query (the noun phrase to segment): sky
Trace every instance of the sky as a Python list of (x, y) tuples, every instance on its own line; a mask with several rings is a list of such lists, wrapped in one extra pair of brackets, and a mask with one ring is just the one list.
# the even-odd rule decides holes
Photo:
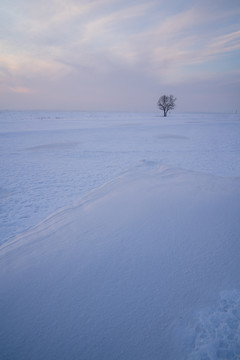
[(80, 0), (0, 0), (0, 110), (71, 110), (94, 111), (157, 111), (157, 101), (162, 94), (173, 94), (177, 99), (175, 111), (240, 112), (240, 4), (239, 0)]

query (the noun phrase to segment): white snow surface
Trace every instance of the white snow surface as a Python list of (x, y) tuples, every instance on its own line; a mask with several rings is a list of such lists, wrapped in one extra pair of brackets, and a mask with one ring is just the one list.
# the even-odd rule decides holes
[(177, 167), (224, 176), (240, 176), (239, 150), (240, 146), (239, 135), (239, 114), (193, 114), (171, 115), (166, 119), (157, 114), (101, 113), (59, 112), (0, 112), (0, 244), (35, 225), (44, 218), (63, 206), (69, 205), (81, 196), (91, 190), (120, 175), (124, 171), (132, 168), (142, 160), (151, 161), (171, 167)]
[(0, 288), (1, 319), (0, 326), (0, 358), (5, 360), (56, 359), (193, 360), (240, 359), (240, 167), (239, 114), (175, 114), (165, 119), (155, 114), (32, 112), (1, 112), (0, 117), (1, 176), (0, 191), (1, 207)]

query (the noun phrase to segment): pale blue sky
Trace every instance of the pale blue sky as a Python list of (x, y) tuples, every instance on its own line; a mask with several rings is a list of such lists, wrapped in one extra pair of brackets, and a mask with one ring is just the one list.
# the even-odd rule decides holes
[(172, 93), (177, 97), (177, 111), (220, 111), (227, 112), (240, 111), (240, 0), (196, 0), (167, 0), (127, 0), (0, 0), (0, 109), (84, 110), (157, 111), (156, 103), (160, 95)]

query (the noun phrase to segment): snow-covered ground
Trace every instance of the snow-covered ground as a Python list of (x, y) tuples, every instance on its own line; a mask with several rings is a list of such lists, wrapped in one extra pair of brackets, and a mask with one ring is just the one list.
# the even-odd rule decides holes
[(239, 115), (213, 114), (189, 114), (179, 115), (173, 114), (166, 119), (157, 114), (54, 112), (0, 112), (0, 121), (0, 243), (36, 224), (51, 213), (62, 207), (70, 204), (83, 194), (118, 176), (123, 172), (135, 166), (140, 162), (144, 160), (175, 167), (179, 167), (224, 176), (240, 176), (239, 146)]
[(146, 359), (192, 360), (239, 359), (240, 355), (240, 215), (240, 116), (236, 114), (172, 114), (165, 119), (156, 114), (52, 112), (1, 112), (0, 117), (0, 144), (1, 168), (0, 188), (1, 210), (0, 291), (1, 303), (0, 349), (2, 359), (119, 359), (123, 360)]

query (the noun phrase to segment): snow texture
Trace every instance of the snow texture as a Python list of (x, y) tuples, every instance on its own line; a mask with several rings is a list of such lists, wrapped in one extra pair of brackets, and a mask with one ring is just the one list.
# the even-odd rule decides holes
[(235, 290), (222, 293), (219, 298), (216, 306), (209, 309), (204, 309), (198, 313), (193, 327), (189, 329), (188, 342), (191, 340), (193, 342), (187, 345), (191, 348), (191, 352), (187, 358), (189, 360), (200, 360), (204, 359), (208, 360), (215, 359), (240, 359), (240, 292)]
[[(239, 119), (237, 115), (197, 114), (177, 115), (164, 119), (148, 114), (140, 114), (22, 113), (2, 113), (1, 141), (2, 157), (2, 185), (1, 198), (5, 207), (5, 231), (0, 252), (0, 292), (1, 306), (0, 345), (1, 359), (25, 360), (36, 359), (108, 359), (135, 360), (179, 359), (193, 360), (240, 359), (240, 261), (239, 223), (240, 204)], [(18, 187), (26, 190), (22, 195), (31, 211), (22, 220), (14, 214), (13, 204), (18, 205), (19, 214), (26, 214), (17, 192)], [(42, 207), (36, 217), (30, 215), (40, 203)], [(15, 229), (10, 223), (14, 215)], [(11, 235), (19, 233), (9, 240), (8, 229)], [(28, 227), (28, 231), (17, 233)]]
[(0, 121), (0, 244), (35, 225), (44, 218), (63, 206), (70, 204), (87, 192), (118, 176), (124, 171), (133, 167), (140, 161), (144, 159), (172, 167), (177, 167), (209, 173), (222, 176), (240, 176), (239, 146), (239, 129), (240, 123), (238, 114), (191, 114), (173, 115), (165, 119), (156, 114), (53, 112), (0, 112)]

